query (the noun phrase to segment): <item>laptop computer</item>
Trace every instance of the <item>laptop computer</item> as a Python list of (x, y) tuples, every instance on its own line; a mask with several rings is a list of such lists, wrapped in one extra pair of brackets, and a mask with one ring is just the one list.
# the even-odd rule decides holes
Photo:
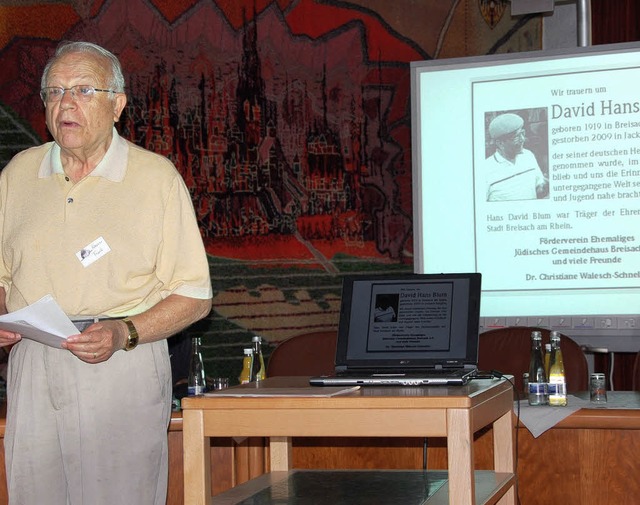
[(480, 273), (445, 274), (349, 275), (344, 276), (335, 360), (335, 375), (311, 377), (310, 384), (320, 386), (382, 385), (397, 386), (422, 385), (465, 385), (477, 372), (481, 279)]

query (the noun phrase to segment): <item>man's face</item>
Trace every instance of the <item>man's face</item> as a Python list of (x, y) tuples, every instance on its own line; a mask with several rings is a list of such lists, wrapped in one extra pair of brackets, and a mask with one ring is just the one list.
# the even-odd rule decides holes
[[(79, 150), (89, 154), (110, 142), (113, 124), (118, 119), (126, 103), (126, 96), (122, 93), (116, 94), (114, 99), (111, 93), (96, 92), (89, 102), (81, 102), (74, 98), (67, 90), (60, 101), (46, 104), (46, 124), (53, 137), (63, 150)], [(89, 85), (99, 89), (109, 89), (110, 65), (106, 59), (87, 53), (76, 52), (62, 56), (50, 69), (47, 85), (67, 88), (77, 85)]]
[(508, 158), (512, 158), (522, 152), (525, 140), (525, 131), (523, 126), (514, 132), (500, 137), (496, 142), (497, 147), (504, 156)]

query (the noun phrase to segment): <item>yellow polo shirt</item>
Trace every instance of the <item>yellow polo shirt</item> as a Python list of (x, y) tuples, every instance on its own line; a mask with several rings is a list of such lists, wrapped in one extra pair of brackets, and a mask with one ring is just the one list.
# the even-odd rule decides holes
[(179, 173), (168, 159), (134, 145), (119, 136), (114, 128), (113, 139), (105, 156), (93, 172), (74, 185), (62, 171), (59, 146), (52, 142), (26, 150), (15, 156), (0, 174), (0, 284), (7, 293), (7, 310), (15, 311), (51, 293), (68, 316), (124, 316), (143, 312), (171, 294), (201, 299), (212, 298), (212, 290), (208, 262), (189, 193)]

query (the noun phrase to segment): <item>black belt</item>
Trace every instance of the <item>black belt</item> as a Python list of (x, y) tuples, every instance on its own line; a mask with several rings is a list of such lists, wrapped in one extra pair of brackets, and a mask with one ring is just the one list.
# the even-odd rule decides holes
[(112, 320), (116, 320), (123, 319), (120, 317), (115, 317), (99, 318), (95, 318), (78, 320), (72, 320), (72, 322), (78, 330), (79, 332), (83, 332), (90, 326), (95, 323), (103, 321)]

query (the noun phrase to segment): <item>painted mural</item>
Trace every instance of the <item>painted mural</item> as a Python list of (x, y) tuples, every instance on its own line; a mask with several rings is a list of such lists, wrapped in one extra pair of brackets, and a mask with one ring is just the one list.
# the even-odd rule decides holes
[(118, 127), (123, 136), (173, 160), (190, 189), (210, 260), (214, 292), (214, 312), (189, 332), (203, 336), (208, 370), (217, 375), (237, 376), (243, 347), (253, 334), (261, 334), (270, 345), (297, 333), (337, 328), (341, 277), (348, 272), (412, 271), (411, 149), (409, 61), (540, 48), (541, 21), (534, 17), (511, 19), (504, 3), (473, 0), (362, 0), (358, 1), (266, 0), (3, 0), (0, 4), (0, 116), (0, 168), (19, 150), (48, 140), (38, 89), (43, 65), (60, 40), (93, 40), (119, 55), (126, 73), (129, 102)]

